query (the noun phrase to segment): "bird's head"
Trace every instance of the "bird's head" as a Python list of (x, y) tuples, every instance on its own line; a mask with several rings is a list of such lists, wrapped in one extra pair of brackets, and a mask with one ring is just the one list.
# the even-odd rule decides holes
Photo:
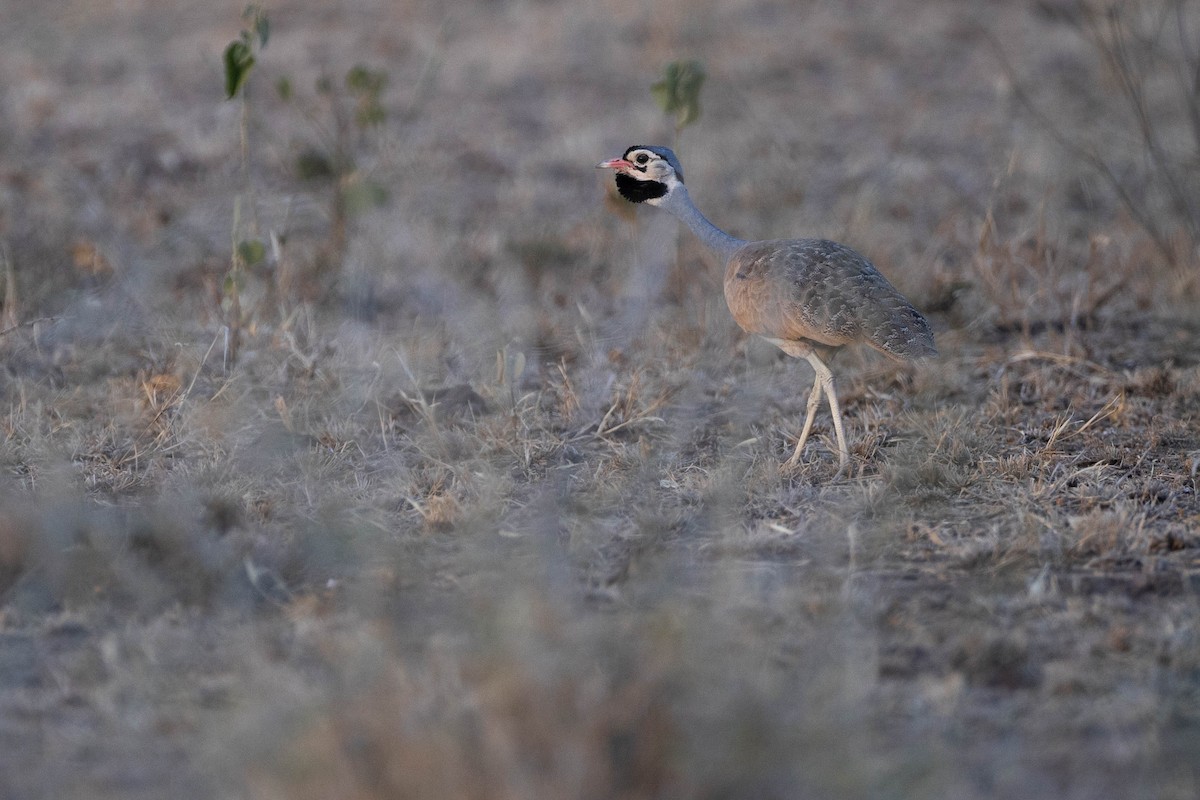
[(678, 187), (684, 184), (682, 169), (674, 153), (668, 148), (657, 146), (633, 146), (628, 148), (622, 156), (601, 162), (596, 167), (615, 170), (616, 185), (619, 192), (626, 200), (636, 203), (646, 202), (657, 206)]

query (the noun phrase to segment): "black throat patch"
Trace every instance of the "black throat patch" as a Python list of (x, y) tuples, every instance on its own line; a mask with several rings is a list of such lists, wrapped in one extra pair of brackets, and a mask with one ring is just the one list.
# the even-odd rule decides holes
[(651, 180), (639, 180), (619, 172), (615, 175), (618, 192), (627, 200), (634, 203), (639, 203), (664, 196), (668, 190), (668, 186), (664, 183)]

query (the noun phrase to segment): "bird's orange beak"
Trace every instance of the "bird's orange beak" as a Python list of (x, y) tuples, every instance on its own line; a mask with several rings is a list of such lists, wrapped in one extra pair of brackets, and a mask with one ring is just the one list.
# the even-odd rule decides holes
[(633, 164), (623, 158), (614, 158), (602, 162), (596, 165), (596, 169), (602, 169), (627, 170), (633, 168)]

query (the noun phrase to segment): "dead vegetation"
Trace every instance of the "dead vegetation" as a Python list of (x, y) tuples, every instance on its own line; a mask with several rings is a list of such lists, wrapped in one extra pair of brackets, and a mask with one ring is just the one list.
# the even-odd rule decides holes
[[(57, 23), (89, 26), (84, 44), (11, 2), (0, 64), (22, 82), (0, 92), (0, 301), (0, 794), (15, 797), (493, 798), (830, 797), (1194, 797), (1200, 787), (1200, 626), (1196, 625), (1200, 572), (1200, 369), (1194, 243), (1131, 138), (1101, 154), (1155, 211), (1153, 230), (1058, 139), (1097, 142), (1132, 99), (1175, 137), (1188, 121), (1121, 84), (1088, 87), (1107, 114), (1103, 128), (1073, 106), (1072, 85), (1124, 40), (1061, 37), (1070, 2), (965, 10), (943, 2), (862, 8), (848, 18), (839, 5), (744, 3), (665, 3), (653, 18), (623, 4), (478, 4), (466, 15), (434, 5), (363, 2), (354, 16), (289, 2), (271, 10), (273, 30), (256, 78), (346, 73), (345, 51), (392, 75), (379, 99), (394, 122), (360, 154), (389, 197), (337, 232), (338, 265), (292, 291), (281, 273), (329, 259), (330, 222), (290, 171), (299, 124), (262, 92), (255, 141), (269, 143), (249, 166), (261, 235), (279, 245), (245, 281), (237, 362), (227, 359), (221, 301), (240, 166), (239, 114), (216, 101), (214, 61), (238, 20), (188, 6), (120, 9), (77, 3)], [(741, 337), (721, 303), (718, 274), (671, 227), (611, 206), (590, 165), (629, 142), (668, 134), (648, 91), (661, 63), (684, 53), (706, 64), (704, 114), (680, 146), (715, 219), (748, 236), (819, 234), (851, 239), (933, 318), (941, 356), (914, 369), (847, 352), (839, 372), (854, 470), (836, 481), (824, 415), (799, 469), (783, 473), (812, 374), (768, 347)], [(981, 24), (1021, 69), (1007, 74), (980, 38)], [(1151, 70), (1134, 89), (1161, 85), (1162, 60), (1104, 67)], [(63, 93), (82, 74), (103, 107)], [(1145, 3), (1189, 22), (1193, 3)], [(1014, 79), (1057, 134), (1026, 115)]]

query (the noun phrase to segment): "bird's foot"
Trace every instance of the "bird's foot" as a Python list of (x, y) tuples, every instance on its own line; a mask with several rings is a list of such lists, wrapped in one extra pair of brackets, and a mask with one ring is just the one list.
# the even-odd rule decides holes
[[(790, 475), (794, 473), (804, 465), (797, 452), (786, 461), (781, 463), (779, 468), (781, 473), (785, 475)], [(834, 475), (834, 480), (850, 476), (850, 462), (848, 458), (839, 458), (838, 468)]]

